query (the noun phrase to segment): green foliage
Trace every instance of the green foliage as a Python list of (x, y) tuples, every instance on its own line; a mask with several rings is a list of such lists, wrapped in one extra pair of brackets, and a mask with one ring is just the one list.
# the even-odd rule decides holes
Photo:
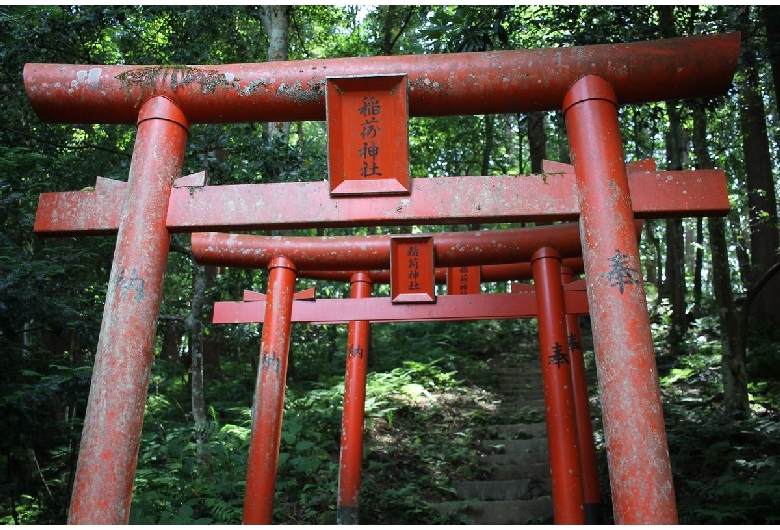
[(207, 462), (199, 462), (197, 445), (193, 438), (193, 431), (190, 426), (165, 424), (149, 429), (143, 434), (130, 517), (130, 524), (239, 524), (241, 519), (246, 463), (249, 444), (249, 427), (229, 424), (220, 427), (211, 421), (207, 427), (209, 458)]
[[(447, 362), (400, 361), (402, 365), (386, 372), (372, 372), (368, 375), (366, 407), (366, 462), (363, 483), (361, 522), (430, 522), (438, 518), (427, 503), (437, 499), (454, 497), (451, 487), (453, 479), (468, 476), (477, 470), (475, 449), (479, 436), (479, 426), (487, 423), (489, 397), (464, 385), (454, 370), (443, 369)], [(250, 430), (249, 407), (225, 408), (227, 402), (236, 402), (237, 394), (228, 399), (214, 399), (215, 407), (207, 429), (209, 461), (200, 464), (193, 432), (177, 402), (187, 391), (173, 377), (174, 366), (159, 361), (154, 369), (131, 512), (132, 524), (238, 524), (241, 515)], [(275, 521), (288, 524), (335, 524), (335, 489), (338, 479), (338, 463), (344, 384), (344, 375), (305, 385), (287, 387), (276, 487)], [(458, 407), (474, 407), (475, 399), (484, 403), (484, 412), (476, 411), (459, 418)], [(421, 432), (430, 424), (442, 425), (442, 432)], [(245, 386), (241, 398), (247, 403), (251, 401), (251, 387)], [(222, 389), (212, 389), (214, 396), (233, 384), (221, 383)], [(233, 373), (234, 367), (226, 363), (225, 373)], [(441, 347), (432, 353), (441, 355), (445, 350)], [(232, 422), (219, 426), (229, 416)]]
[(673, 425), (668, 433), (681, 524), (776, 524), (780, 513), (780, 472), (776, 455), (778, 450), (777, 433), (777, 421), (775, 417), (758, 417), (742, 422), (735, 422), (712, 410), (700, 410), (694, 414), (668, 406), (665, 410), (668, 424)]
[[(664, 411), (680, 524), (775, 524), (780, 510), (780, 470), (775, 456), (778, 452), (778, 415), (780, 400), (774, 386), (764, 382), (751, 384), (751, 405), (754, 415), (747, 420), (736, 421), (726, 416), (722, 406), (723, 390), (720, 375), (720, 346), (717, 322), (713, 317), (704, 317), (697, 320), (685, 336), (688, 353), (677, 358), (659, 357), (660, 384), (664, 400)], [(755, 343), (769, 350), (778, 348), (774, 331), (766, 330), (752, 338)], [(669, 322), (654, 326), (654, 338), (661, 342)], [(764, 366), (764, 359), (757, 359), (757, 366)]]

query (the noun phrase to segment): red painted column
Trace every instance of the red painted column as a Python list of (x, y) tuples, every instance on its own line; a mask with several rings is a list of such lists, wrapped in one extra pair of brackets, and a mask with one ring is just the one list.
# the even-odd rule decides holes
[(189, 124), (180, 109), (165, 97), (154, 97), (143, 105), (138, 116), (138, 128), (123, 206), (95, 361), (68, 520), (69, 524), (127, 524), (140, 442), (149, 376), (154, 354), (155, 335), (168, 252), (169, 238), (165, 223), (172, 181), (180, 176)]
[[(603, 518), (601, 512), (601, 500), (598, 477), (597, 464), (586, 375), (579, 319), (578, 315), (566, 314), (566, 324), (568, 335), (568, 343), (571, 361), (572, 387), (577, 428), (577, 436), (581, 470), (586, 524), (603, 524)], [(573, 282), (573, 275), (571, 269), (562, 267), (562, 284)]]
[(548, 441), (555, 522), (559, 524), (585, 524), (581, 473), (577, 442), (577, 433), (573, 398), (563, 290), (561, 275), (561, 257), (555, 249), (542, 248), (533, 255), (532, 263), (537, 302), (538, 322)]
[(252, 429), (249, 453), (243, 524), (272, 524), (275, 487), (282, 425), (287, 367), (291, 328), (291, 320), (296, 274), (296, 268), (291, 261), (283, 257), (276, 257), (269, 264), (269, 280), (265, 315), (262, 333), (260, 359), (252, 412)]
[[(369, 337), (370, 321), (351, 321), (348, 328), (347, 352), (343, 419), (341, 439), (337, 511), (337, 524), (359, 524), (359, 492), (360, 488), (363, 446), (364, 412), (366, 389), (367, 362), (369, 350)], [(361, 272), (351, 276), (351, 298), (366, 298), (370, 296), (372, 282), (369, 273)]]
[(617, 111), (617, 99), (611, 86), (600, 76), (584, 76), (573, 85), (564, 100), (563, 107), (581, 206), (580, 226), (588, 295), (598, 372), (615, 520), (616, 524), (677, 524), (677, 512), (656, 367), (639, 259)]

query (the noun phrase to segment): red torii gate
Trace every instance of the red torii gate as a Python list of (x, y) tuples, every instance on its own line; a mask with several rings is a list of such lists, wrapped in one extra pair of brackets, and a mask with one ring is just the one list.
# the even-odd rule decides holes
[[(736, 33), (638, 43), (538, 50), (192, 67), (91, 66), (26, 64), (24, 71), (25, 86), (34, 109), (43, 120), (64, 123), (138, 123), (138, 131), (127, 185), (112, 187), (103, 183), (93, 194), (42, 196), (35, 228), (43, 233), (117, 233), (117, 245), (110, 278), (69, 518), (70, 523), (127, 523), (170, 231), (421, 224), (568, 219), (579, 217), (604, 416), (615, 518), (618, 523), (675, 523), (677, 516), (649, 323), (631, 222), (635, 216), (718, 215), (728, 210), (723, 172), (647, 172), (646, 188), (664, 189), (654, 211), (640, 212), (632, 201), (620, 135), (616, 105), (722, 94), (729, 86), (737, 64), (740, 36)], [(563, 110), (575, 174), (546, 180), (511, 177), (450, 177), (446, 179), (411, 179), (407, 197), (331, 197), (320, 183), (202, 188), (203, 181), (188, 179), (171, 188), (180, 175), (189, 123), (316, 120), (325, 118), (324, 89), (331, 78), (387, 75), (405, 72), (409, 114), (418, 116)], [(684, 197), (700, 183), (693, 201), (664, 201), (675, 192)], [(711, 202), (713, 190), (724, 192)]]
[[(368, 348), (368, 321), (349, 321), (347, 344), (347, 352), (337, 505), (337, 517), (341, 524), (358, 523), (359, 492), (361, 479), (366, 371)], [(581, 470), (582, 496), (584, 503), (584, 519), (586, 524), (602, 524), (603, 520), (588, 389), (578, 315), (572, 313), (587, 312), (586, 302), (580, 307), (576, 300), (567, 299), (569, 288), (584, 289), (574, 277), (583, 271), (582, 259), (569, 258), (561, 261), (561, 267), (566, 313), (566, 325), (571, 373), (571, 389), (577, 433), (577, 449)], [(476, 282), (477, 291), (481, 282), (527, 279), (533, 276), (532, 263), (479, 266), (479, 275), (468, 274), (466, 291), (471, 291), (471, 283)], [(390, 283), (390, 274), (372, 271), (352, 274), (348, 278), (351, 284), (351, 298), (364, 298), (370, 296), (371, 283)], [(436, 282), (447, 283), (448, 292), (453, 296), (463, 294), (461, 288), (462, 276), (455, 267), (447, 270), (437, 270)], [(313, 271), (300, 273), (302, 277), (346, 280), (345, 273), (331, 274)], [(522, 284), (512, 284), (512, 293), (535, 293), (535, 288)], [(556, 520), (567, 505), (562, 503), (556, 505)], [(458, 283), (452, 282), (453, 271)], [(561, 466), (550, 466), (557, 472)]]
[[(259, 375), (253, 410), (253, 429), (244, 513), (245, 524), (271, 524), (275, 483), (283, 405), (290, 327), (293, 322), (350, 322), (348, 344), (337, 512), (341, 524), (357, 524), (365, 382), (366, 323), (371, 320), (384, 322), (497, 318), (538, 318), (539, 325), (553, 497), (556, 522), (563, 524), (598, 522), (599, 494), (583, 358), (570, 351), (571, 337), (580, 333), (576, 315), (588, 313), (582, 282), (568, 285), (576, 288), (564, 291), (563, 278), (571, 279), (572, 269), (563, 270), (559, 249), (570, 255), (580, 244), (577, 223), (489, 232), (431, 234), (433, 253), (428, 259), (444, 264), (479, 261), (520, 261), (527, 255), (532, 263), (476, 266), (481, 275), (468, 277), (478, 288), (482, 271), (490, 280), (534, 277), (535, 287), (514, 290), (512, 295), (472, 294), (437, 297), (435, 304), (394, 304), (390, 298), (369, 298), (371, 279), (393, 281), (398, 263), (391, 260), (393, 242), (409, 238), (405, 236), (338, 237), (330, 238), (298, 237), (264, 237), (247, 235), (193, 234), (193, 255), (200, 261), (212, 264), (270, 268), (269, 292), (290, 292), (297, 276), (344, 279), (345, 273), (306, 270), (349, 260), (356, 266), (391, 266), (389, 274), (363, 272), (352, 275), (352, 299), (315, 300), (311, 289), (299, 295), (271, 300), (255, 293), (245, 292), (245, 302), (216, 302), (213, 322), (218, 323), (264, 322), (261, 350), (264, 359), (270, 351), (275, 364)], [(287, 265), (283, 277), (275, 263), (282, 257)], [(580, 269), (581, 260), (570, 257), (568, 263)], [(555, 348), (554, 362), (544, 351)], [(429, 278), (431, 282), (444, 280), (443, 275)], [(643, 223), (636, 222), (637, 237)], [(458, 271), (452, 266), (446, 276)], [(350, 354), (354, 350), (362, 353), (357, 357)]]

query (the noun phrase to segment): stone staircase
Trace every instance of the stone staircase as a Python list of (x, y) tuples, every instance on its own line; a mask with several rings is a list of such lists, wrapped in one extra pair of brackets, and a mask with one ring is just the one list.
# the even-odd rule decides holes
[(489, 426), (487, 438), (482, 441), (483, 454), (479, 458), (487, 471), (483, 480), (455, 483), (456, 494), (463, 500), (437, 504), (436, 509), (441, 513), (468, 524), (553, 524), (553, 518), (548, 451), (544, 416), (543, 386), (539, 361), (519, 364), (501, 360), (501, 366), (494, 366), (485, 383), (496, 395), (498, 406), (495, 425)]

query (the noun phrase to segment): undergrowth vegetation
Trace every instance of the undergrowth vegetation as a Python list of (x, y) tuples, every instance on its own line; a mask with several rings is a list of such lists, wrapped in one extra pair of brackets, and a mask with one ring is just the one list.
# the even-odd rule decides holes
[[(495, 399), (488, 382), (498, 356), (520, 362), (535, 361), (535, 321), (373, 325), (366, 402), (365, 442), (360, 504), (361, 524), (451, 524), (432, 508), (431, 503), (458, 500), (453, 486), (458, 481), (479, 479), (488, 471), (479, 464), (479, 445), (490, 424), (509, 421), (495, 416)], [(780, 338), (774, 329), (759, 329), (751, 338), (749, 364), (752, 417), (739, 422), (725, 416), (721, 407), (720, 348), (716, 323), (702, 317), (687, 333), (685, 355), (672, 357), (657, 339), (658, 365), (680, 523), (691, 524), (774, 524), (780, 515), (778, 392), (780, 377), (769, 371), (777, 356)], [(224, 356), (221, 379), (210, 380), (205, 387), (209, 413), (206, 459), (199, 458), (190, 411), (190, 386), (178, 363), (158, 359), (152, 373), (130, 518), (132, 524), (241, 524), (255, 376), (245, 355)], [(297, 369), (288, 382), (276, 488), (274, 522), (282, 524), (335, 524), (343, 395), (346, 331), (340, 326), (319, 330), (301, 326), (292, 343), (301, 344), (319, 336), (321, 340), (293, 350)], [(65, 469), (74, 464), (54, 459), (43, 463), (39, 472), (44, 479), (41, 497), (24, 499), (15, 506), (16, 519), (4, 515), (3, 523), (62, 523), (69, 498)], [(589, 375), (604, 513), (609, 523), (611, 515), (609, 484), (593, 354), (585, 355)], [(89, 374), (82, 367), (39, 382), (35, 396), (58, 385), (82, 383)], [(654, 336), (663, 335), (667, 325), (662, 304), (651, 313)], [(585, 350), (591, 352), (586, 320), (582, 321)]]
[[(478, 444), (490, 423), (496, 421), (492, 395), (484, 383), (499, 352), (515, 352), (518, 361), (534, 359), (533, 348), (518, 347), (534, 341), (535, 329), (532, 322), (477, 322), (374, 326), (374, 350), (367, 385), (365, 441), (360, 520), (366, 524), (415, 524), (446, 523), (430, 503), (455, 500), (454, 482), (478, 478), (487, 470), (480, 468)], [(671, 359), (660, 345), (658, 362), (680, 522), (688, 524), (777, 523), (780, 493), (777, 380), (751, 385), (753, 416), (747, 421), (735, 421), (722, 414), (719, 345), (715, 324), (704, 317), (686, 336), (687, 354)], [(156, 365), (131, 517), (131, 523), (158, 524), (209, 523), (240, 524), (250, 428), (251, 374), (241, 365), (225, 364), (226, 380), (210, 385), (209, 463), (199, 465), (191, 426), (186, 420), (187, 388), (163, 363)], [(335, 524), (338, 453), (344, 385), (343, 354), (334, 353), (330, 359), (298, 358), (298, 382), (288, 386), (275, 503), (275, 522), (291, 524)], [(779, 343), (769, 330), (762, 330), (749, 365), (754, 380), (767, 380), (763, 370)], [(595, 432), (606, 517), (610, 519), (609, 482), (600, 417)], [(594, 360), (587, 356), (595, 413), (599, 413)], [(662, 305), (652, 316), (655, 335), (666, 332)], [(332, 345), (342, 351), (343, 339), (338, 333)]]
[[(456, 326), (444, 323), (374, 326), (374, 345), (366, 387), (364, 461), (361, 486), (360, 521), (366, 524), (420, 524), (445, 522), (430, 503), (456, 499), (453, 483), (480, 475), (477, 446), (494, 413), (493, 394), (471, 381), (487, 371), (492, 352), (510, 350), (511, 342), (530, 333), (524, 324), (505, 322), (473, 322)], [(130, 520), (131, 524), (241, 524), (246, 463), (249, 448), (253, 376), (241, 362), (223, 362), (224, 380), (211, 382), (206, 390), (210, 414), (207, 462), (200, 462), (188, 411), (188, 386), (175, 365), (157, 361), (153, 373)], [(335, 524), (345, 359), (343, 330), (337, 329), (331, 345), (339, 351), (324, 356), (322, 349), (304, 348), (296, 358), (296, 376), (287, 386), (276, 489), (274, 522), (286, 524)]]

